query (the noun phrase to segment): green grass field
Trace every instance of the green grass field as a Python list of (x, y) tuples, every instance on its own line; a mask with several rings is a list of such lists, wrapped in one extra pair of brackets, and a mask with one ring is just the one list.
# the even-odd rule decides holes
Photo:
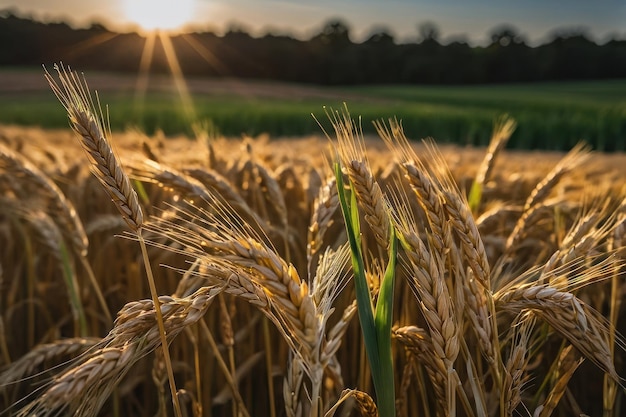
[[(505, 112), (511, 114), (518, 122), (518, 129), (511, 140), (510, 146), (523, 148), (568, 149), (580, 140), (585, 140), (597, 149), (624, 150), (626, 142), (626, 80), (610, 80), (608, 81), (477, 86), (409, 87), (379, 86), (358, 88), (359, 92), (373, 96), (401, 101), (408, 104), (408, 109), (430, 106), (448, 122), (460, 124), (461, 133), (455, 141), (485, 144), (487, 131), (493, 116)], [(410, 122), (405, 118), (405, 127), (418, 128), (419, 124)]]
[[(166, 135), (181, 133), (190, 134), (193, 121), (210, 121), (223, 135), (258, 134), (266, 132), (273, 137), (318, 134), (322, 131), (311, 114), (329, 128), (323, 107), (338, 109), (346, 102), (353, 117), (361, 116), (364, 133), (374, 132), (371, 122), (376, 119), (395, 117), (402, 120), (407, 135), (414, 139), (433, 137), (438, 141), (472, 145), (484, 145), (488, 143), (493, 121), (499, 114), (508, 113), (518, 121), (518, 127), (509, 144), (510, 148), (554, 149), (568, 149), (583, 139), (598, 150), (626, 150), (626, 80), (607, 81), (478, 86), (365, 86), (345, 88), (322, 89), (329, 99), (291, 94), (269, 97), (261, 95), (205, 94), (191, 93), (196, 115), (190, 118), (183, 111), (178, 95), (174, 93), (148, 92), (139, 111), (132, 90), (109, 90), (101, 93), (101, 101), (109, 107), (112, 129), (119, 130), (135, 127), (150, 133), (160, 128)], [(65, 117), (52, 93), (44, 89), (24, 92), (0, 90), (0, 123), (31, 125), (54, 128), (68, 126)]]

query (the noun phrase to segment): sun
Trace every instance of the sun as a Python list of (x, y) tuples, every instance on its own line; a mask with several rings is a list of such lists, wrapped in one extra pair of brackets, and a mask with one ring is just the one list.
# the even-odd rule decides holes
[(131, 22), (138, 24), (144, 31), (154, 31), (158, 30), (169, 31), (174, 31), (180, 29), (192, 19), (195, 11), (195, 0), (124, 0), (123, 3), (125, 15)]

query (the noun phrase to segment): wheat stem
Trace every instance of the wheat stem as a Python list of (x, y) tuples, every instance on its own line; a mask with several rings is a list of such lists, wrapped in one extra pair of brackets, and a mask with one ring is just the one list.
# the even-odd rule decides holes
[(222, 357), (216, 342), (212, 335), (211, 331), (203, 319), (200, 323), (202, 330), (212, 350), (220, 368), (232, 392), (233, 396), (239, 407), (239, 411), (246, 417), (250, 417), (237, 387), (236, 383), (231, 374), (228, 366)]
[(268, 392), (270, 409), (270, 417), (276, 417), (275, 395), (272, 376), (272, 345), (269, 326), (269, 321), (267, 317), (263, 317), (262, 321), (263, 329), (263, 338), (266, 352), (265, 356), (268, 388)]
[(137, 231), (137, 235), (141, 249), (142, 256), (148, 280), (150, 291), (155, 308), (156, 315), (164, 359), (168, 375), (169, 385), (171, 392), (175, 415), (178, 417), (182, 417), (182, 413), (177, 393), (167, 340), (167, 334), (164, 325), (163, 317), (153, 274), (147, 251), (146, 243), (142, 235), (142, 230), (140, 227)]

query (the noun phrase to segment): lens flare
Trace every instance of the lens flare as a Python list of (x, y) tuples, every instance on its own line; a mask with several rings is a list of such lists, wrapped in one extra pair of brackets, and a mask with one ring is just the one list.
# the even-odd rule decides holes
[(157, 30), (174, 31), (180, 29), (192, 19), (195, 11), (195, 0), (124, 0), (124, 11), (127, 18), (141, 27), (144, 31), (153, 31)]

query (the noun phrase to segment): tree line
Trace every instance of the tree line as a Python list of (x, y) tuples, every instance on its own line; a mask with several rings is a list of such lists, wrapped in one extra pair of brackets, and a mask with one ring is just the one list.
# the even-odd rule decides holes
[[(533, 47), (511, 26), (503, 25), (491, 30), (489, 46), (473, 46), (462, 40), (442, 45), (436, 25), (428, 23), (419, 27), (419, 41), (400, 43), (387, 31), (381, 29), (359, 43), (351, 41), (349, 25), (340, 19), (327, 21), (319, 32), (306, 40), (269, 33), (256, 38), (244, 30), (234, 28), (221, 35), (209, 32), (170, 36), (183, 73), (188, 76), (234, 77), (279, 80), (327, 85), (382, 83), (450, 84), (492, 83), (621, 78), (626, 77), (626, 40), (614, 39), (599, 45), (582, 31), (557, 33), (549, 42)], [(63, 22), (45, 23), (19, 16), (9, 10), (0, 13), (0, 66), (23, 66), (62, 61), (75, 68), (135, 72), (139, 69), (145, 38), (135, 33), (116, 33), (95, 22), (89, 28), (75, 29)], [(156, 40), (151, 68), (152, 72), (170, 72), (162, 43)]]

